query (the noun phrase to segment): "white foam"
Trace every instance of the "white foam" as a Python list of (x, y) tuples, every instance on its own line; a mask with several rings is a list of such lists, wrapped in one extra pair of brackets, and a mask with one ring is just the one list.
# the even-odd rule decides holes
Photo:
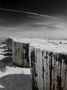
[(1, 43), (0, 48), (6, 47), (6, 44), (2, 44)]
[(0, 55), (0, 60), (4, 59), (4, 58), (8, 56)]
[(0, 84), (0, 88), (6, 88), (4, 86)]
[(5, 72), (0, 71), (0, 78), (3, 77), (7, 75), (16, 74), (21, 74), (30, 75), (31, 73), (29, 68), (24, 68), (16, 67), (12, 67), (6, 66), (5, 71)]

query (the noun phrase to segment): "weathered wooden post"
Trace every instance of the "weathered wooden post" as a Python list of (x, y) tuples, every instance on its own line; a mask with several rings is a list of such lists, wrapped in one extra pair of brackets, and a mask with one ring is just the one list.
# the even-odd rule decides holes
[(29, 52), (29, 44), (27, 43), (25, 43), (14, 41), (12, 43), (12, 58), (14, 63), (20, 66), (25, 67), (29, 67), (29, 54), (28, 56)]
[(32, 73), (32, 86), (33, 90), (43, 90), (43, 84), (42, 71), (42, 54), (41, 50), (36, 48), (37, 47), (32, 47), (32, 45), (31, 44), (29, 50), (30, 48), (30, 54), (29, 52), (30, 56), (31, 60), (30, 58), (31, 62), (31, 66), (32, 70), (31, 69)]
[(12, 51), (12, 39), (11, 38), (7, 38), (6, 43), (8, 50)]
[[(35, 39), (31, 38), (33, 39), (28, 39), (26, 40), (22, 39), (22, 41), (13, 40), (12, 45), (12, 54), (13, 62), (18, 65), (24, 67), (28, 67), (29, 65), (31, 69), (32, 79), (32, 89), (35, 90), (67, 90), (67, 49), (66, 51), (67, 47), (67, 43), (66, 43), (67, 41), (64, 41), (63, 45), (62, 43), (59, 43), (59, 41), (55, 41), (43, 40), (38, 41), (38, 39)], [(28, 40), (30, 41), (27, 41)]]
[(41, 47), (37, 47), (37, 45), (30, 45), (30, 51), (31, 61), (31, 65), (32, 71), (31, 69), (32, 73), (32, 80), (33, 90), (67, 90), (67, 54), (56, 51), (48, 50), (44, 49), (46, 48), (41, 49)]

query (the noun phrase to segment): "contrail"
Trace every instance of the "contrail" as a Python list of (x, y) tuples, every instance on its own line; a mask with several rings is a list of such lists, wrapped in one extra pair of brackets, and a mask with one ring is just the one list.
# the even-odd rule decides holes
[[(24, 11), (19, 10), (11, 9), (0, 8), (0, 10), (1, 10), (5, 11), (3, 10), (8, 11), (20, 13), (25, 13), (26, 14), (33, 15), (43, 17), (50, 18), (55, 20), (59, 20), (57, 19), (59, 18), (51, 16), (42, 14), (35, 13)], [(63, 19), (58, 19), (61, 20)]]

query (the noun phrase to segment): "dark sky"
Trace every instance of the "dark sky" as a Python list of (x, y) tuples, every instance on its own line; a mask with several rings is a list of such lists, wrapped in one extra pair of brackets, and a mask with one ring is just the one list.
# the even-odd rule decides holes
[(22, 10), (30, 11), (39, 13), (48, 14), (57, 14), (55, 13), (60, 14), (66, 15), (67, 11), (67, 0), (0, 0), (1, 1), (1, 5), (0, 6), (3, 8), (15, 9)]

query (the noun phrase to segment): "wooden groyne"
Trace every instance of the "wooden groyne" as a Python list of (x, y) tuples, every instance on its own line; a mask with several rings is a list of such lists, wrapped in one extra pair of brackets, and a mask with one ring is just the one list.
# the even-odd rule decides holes
[(63, 40), (47, 40), (35, 38), (29, 39), (31, 38), (24, 38), (20, 39), (12, 38), (12, 59), (14, 63), (20, 66), (25, 67), (30, 67), (32, 76), (32, 89), (35, 90), (67, 90), (67, 41)]
[(61, 53), (57, 53), (56, 51), (56, 53), (51, 51), (45, 50), (42, 49), (37, 47), (36, 49), (35, 46), (30, 46), (32, 47), (30, 55), (31, 56), (30, 61), (31, 59), (32, 74), (33, 90), (67, 90), (67, 55)]

